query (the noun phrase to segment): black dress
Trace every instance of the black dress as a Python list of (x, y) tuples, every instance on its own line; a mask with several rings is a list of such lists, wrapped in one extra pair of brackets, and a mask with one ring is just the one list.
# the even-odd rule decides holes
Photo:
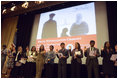
[(112, 77), (114, 70), (114, 65), (113, 61), (110, 60), (111, 57), (113, 53), (111, 50), (108, 54), (108, 52), (103, 50), (102, 52), (101, 50), (101, 57), (103, 57), (103, 73), (106, 75), (111, 75)]

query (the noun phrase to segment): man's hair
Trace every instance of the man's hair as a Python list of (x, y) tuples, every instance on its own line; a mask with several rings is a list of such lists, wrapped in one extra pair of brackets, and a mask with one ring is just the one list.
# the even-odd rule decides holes
[(54, 50), (54, 46), (52, 45), (49, 46), (52, 47)]
[(8, 46), (4, 45), (2, 47), (6, 48)]
[(65, 45), (66, 44), (62, 42), (60, 45), (61, 47), (61, 45)]
[(94, 39), (93, 41), (92, 39), (90, 42), (91, 45), (91, 43), (95, 43)]

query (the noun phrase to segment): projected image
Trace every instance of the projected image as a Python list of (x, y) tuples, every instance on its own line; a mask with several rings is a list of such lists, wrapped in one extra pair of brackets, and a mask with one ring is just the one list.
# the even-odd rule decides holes
[[(42, 39), (45, 38), (56, 38), (57, 36), (57, 24), (55, 20), (53, 20), (53, 19), (55, 15), (54, 13), (53, 13), (49, 15), (49, 19), (46, 23), (45, 21), (42, 32)], [(52, 28), (54, 29), (51, 29)]]
[(37, 39), (43, 39), (52, 38), (65, 37), (72, 36), (87, 35), (96, 34), (96, 28), (95, 13), (95, 9), (94, 2), (86, 4), (85, 4), (72, 7), (58, 10), (44, 13), (41, 14), (39, 24), (38, 30)]
[(68, 28), (65, 28), (62, 30), (61, 37), (67, 37), (68, 35), (67, 36)]
[(82, 15), (81, 14), (77, 14), (76, 17), (76, 22), (72, 24), (70, 31), (70, 35), (72, 36), (83, 35), (87, 35), (88, 31), (89, 33), (89, 28), (87, 23), (83, 21), (82, 20)]
[[(83, 46), (89, 47), (89, 41), (91, 40), (95, 40), (96, 42), (96, 28), (95, 11), (95, 7), (94, 2), (92, 2), (90, 3), (84, 4), (67, 8), (62, 9), (48, 12), (40, 14), (40, 18), (39, 23), (37, 37), (36, 43), (37, 51), (41, 44), (43, 44), (44, 45), (46, 50), (48, 50), (50, 45), (54, 45), (54, 50), (59, 49), (60, 49), (60, 43), (64, 42), (66, 46), (67, 50), (71, 45), (72, 50), (76, 42), (79, 42), (81, 45), (82, 50), (85, 47)], [(97, 41), (96, 43), (95, 47), (97, 45)]]

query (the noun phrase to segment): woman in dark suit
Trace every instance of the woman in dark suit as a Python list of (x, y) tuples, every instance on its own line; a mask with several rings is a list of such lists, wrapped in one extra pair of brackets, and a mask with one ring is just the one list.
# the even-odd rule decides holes
[(79, 43), (77, 41), (75, 44), (75, 49), (73, 49), (71, 53), (72, 57), (71, 62), (71, 69), (72, 73), (71, 71), (72, 77), (73, 78), (80, 78), (80, 72), (81, 74), (80, 70), (81, 72), (81, 66), (82, 62), (81, 59), (83, 56), (83, 52), (81, 48)]
[(113, 77), (113, 70), (114, 64), (113, 66), (113, 61), (110, 60), (111, 57), (113, 53), (113, 49), (110, 47), (110, 43), (108, 41), (104, 43), (104, 47), (101, 51), (101, 57), (103, 57), (103, 72), (106, 78), (111, 77)]

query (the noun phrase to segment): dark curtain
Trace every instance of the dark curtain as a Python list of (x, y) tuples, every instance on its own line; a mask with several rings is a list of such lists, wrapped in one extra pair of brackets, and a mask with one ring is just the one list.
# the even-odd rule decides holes
[(117, 45), (117, 1), (107, 1), (106, 4), (107, 10), (108, 24), (109, 38), (109, 40), (111, 44), (111, 45), (113, 49), (116, 43)]
[(31, 33), (32, 32), (32, 28), (34, 20), (34, 17), (36, 16), (29, 14), (22, 14), (24, 15), (20, 15), (19, 18), (17, 26), (16, 40), (16, 48), (17, 50), (18, 46), (22, 46), (24, 51), (25, 51), (26, 46), (29, 46)]

